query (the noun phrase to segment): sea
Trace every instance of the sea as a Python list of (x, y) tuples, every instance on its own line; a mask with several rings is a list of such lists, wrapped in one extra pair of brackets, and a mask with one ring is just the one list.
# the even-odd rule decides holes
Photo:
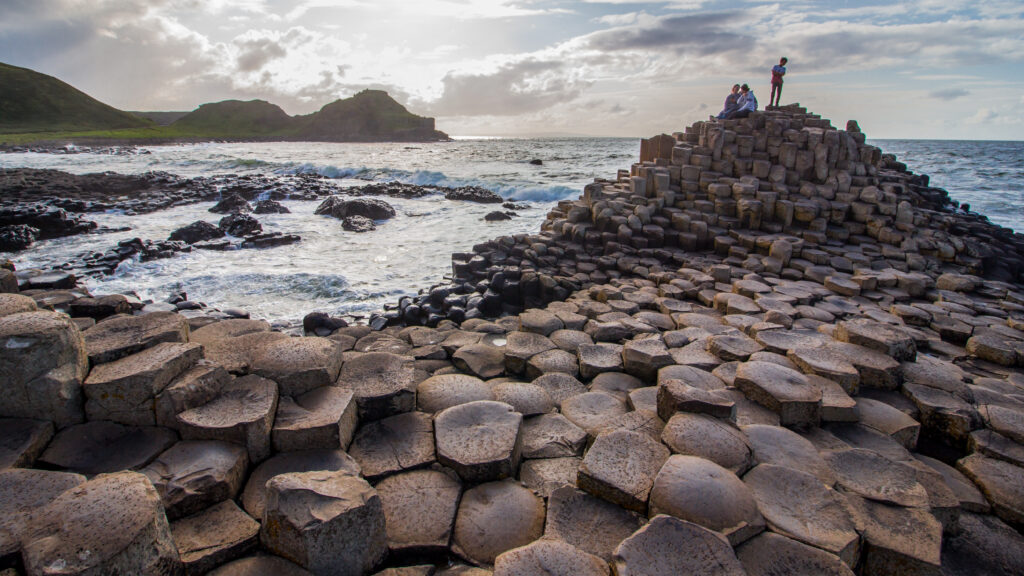
[[(450, 187), (474, 185), (490, 189), (523, 208), (508, 221), (488, 222), (482, 218), (497, 206), (445, 200), (442, 195), (411, 199), (382, 198), (396, 208), (397, 215), (366, 234), (343, 231), (337, 219), (314, 215), (317, 201), (284, 200), (291, 213), (258, 216), (265, 230), (301, 235), (301, 243), (267, 249), (220, 252), (198, 250), (151, 262), (123, 261), (113, 275), (84, 279), (92, 294), (130, 293), (158, 302), (179, 291), (213, 308), (238, 308), (283, 327), (297, 325), (308, 312), (319, 311), (360, 320), (407, 295), (412, 295), (443, 281), (451, 272), (451, 253), (472, 251), (473, 245), (499, 236), (537, 232), (547, 213), (559, 200), (577, 198), (594, 178), (612, 178), (639, 158), (639, 138), (468, 138), (430, 143), (211, 143), (144, 147), (134, 154), (68, 153), (0, 153), (0, 168), (28, 167), (57, 169), (73, 173), (114, 172), (129, 174), (162, 171), (188, 177), (231, 174), (276, 176), (313, 172), (328, 178), (340, 188), (389, 181)], [(868, 140), (886, 153), (893, 153), (915, 173), (931, 175), (931, 185), (949, 190), (951, 197), (1005, 227), (1024, 231), (1024, 141)], [(212, 201), (143, 215), (127, 215), (117, 212), (87, 215), (103, 228), (130, 230), (41, 241), (19, 253), (0, 253), (0, 259), (10, 258), (19, 269), (59, 267), (82, 253), (104, 252), (126, 238), (164, 239), (175, 229), (201, 219), (215, 224), (220, 215), (209, 213)]]

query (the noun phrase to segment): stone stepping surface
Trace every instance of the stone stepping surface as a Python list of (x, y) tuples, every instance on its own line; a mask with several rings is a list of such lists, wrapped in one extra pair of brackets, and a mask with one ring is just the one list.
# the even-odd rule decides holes
[(238, 311), (138, 302), (136, 298), (90, 294), (81, 287), (38, 287), (19, 295), (16, 276), (0, 273), (0, 566), (23, 566), (26, 572), (195, 574), (688, 574), (1021, 574), (1024, 570), (1024, 293), (1024, 240), (948, 203), (948, 195), (871, 145), (853, 122), (843, 131), (798, 106), (785, 106), (735, 121), (699, 122), (682, 132), (642, 141), (640, 161), (552, 206), (541, 232), (488, 240), (453, 258), (452, 283), (434, 287), (357, 327), (315, 315), (305, 336), (290, 336)]

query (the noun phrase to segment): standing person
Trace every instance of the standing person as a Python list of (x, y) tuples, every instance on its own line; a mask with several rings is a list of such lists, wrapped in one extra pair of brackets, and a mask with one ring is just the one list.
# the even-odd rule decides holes
[(772, 66), (771, 93), (769, 106), (780, 106), (783, 83), (783, 78), (787, 72), (785, 66), (788, 62), (788, 58), (782, 57), (778, 65)]
[(758, 103), (756, 97), (747, 84), (743, 84), (740, 89), (740, 95), (737, 101), (738, 109), (727, 116), (727, 119), (744, 118), (748, 117), (750, 113), (757, 110)]
[(734, 84), (729, 95), (726, 96), (723, 109), (717, 117), (719, 119), (724, 119), (731, 113), (738, 109), (738, 105), (737, 102), (740, 95), (740, 84)]

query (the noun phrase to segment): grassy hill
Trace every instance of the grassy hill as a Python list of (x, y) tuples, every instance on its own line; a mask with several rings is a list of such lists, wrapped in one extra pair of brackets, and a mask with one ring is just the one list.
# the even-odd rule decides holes
[(446, 139), (447, 135), (434, 129), (434, 119), (414, 115), (383, 91), (365, 90), (350, 98), (333, 101), (314, 114), (291, 117), (278, 106), (262, 100), (241, 101), (233, 100), (204, 104), (192, 112), (124, 112), (106, 105), (54, 78), (26, 69), (0, 63), (0, 145), (64, 144), (72, 141), (84, 145), (135, 144), (214, 140), (309, 141), (425, 141)]
[(95, 130), (111, 130), (152, 126), (150, 121), (116, 109), (100, 102), (56, 78), (27, 69), (0, 63), (0, 134), (54, 132), (75, 132)]

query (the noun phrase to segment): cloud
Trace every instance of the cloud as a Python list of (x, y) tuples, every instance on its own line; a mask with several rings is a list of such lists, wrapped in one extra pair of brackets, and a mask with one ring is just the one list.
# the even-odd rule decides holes
[(288, 53), (280, 43), (269, 38), (259, 38), (238, 41), (234, 43), (241, 49), (236, 59), (238, 69), (243, 72), (252, 72), (260, 70), (271, 60), (285, 57)]
[(555, 61), (529, 59), (503, 65), (493, 72), (478, 74), (461, 74), (449, 73), (442, 79), (443, 89), (441, 97), (429, 104), (430, 113), (441, 116), (476, 116), (485, 115), (506, 116), (538, 111), (577, 98), (588, 82), (574, 76), (572, 70)]
[(742, 32), (742, 27), (735, 25), (745, 19), (742, 12), (720, 12), (704, 14), (665, 17), (657, 19), (652, 25), (626, 26), (591, 34), (586, 40), (589, 48), (600, 51), (652, 50), (657, 51), (671, 50), (678, 53), (684, 52), (699, 55), (737, 51), (750, 46), (754, 40)]
[(927, 94), (931, 98), (942, 100), (953, 100), (970, 95), (971, 92), (964, 89), (955, 88), (951, 89), (936, 90)]
[(980, 108), (974, 115), (966, 119), (966, 124), (985, 124), (994, 121), (1000, 116), (999, 113), (988, 108)]

